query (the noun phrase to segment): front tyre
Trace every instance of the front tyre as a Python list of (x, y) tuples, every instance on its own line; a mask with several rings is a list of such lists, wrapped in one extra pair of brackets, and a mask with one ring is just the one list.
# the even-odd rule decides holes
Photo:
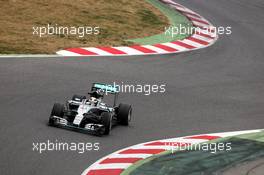
[(125, 104), (123, 104), (121, 103), (118, 108), (117, 114), (117, 118), (120, 124), (127, 126), (131, 120), (132, 113), (132, 109), (131, 105)]
[(63, 118), (64, 114), (64, 105), (63, 105), (59, 103), (55, 103), (53, 106), (52, 110), (50, 115), (48, 124), (51, 126), (54, 126), (54, 120), (53, 116), (57, 116)]
[(104, 125), (105, 129), (104, 133), (102, 134), (106, 135), (110, 135), (109, 134), (111, 130), (112, 124), (112, 119), (110, 113), (106, 112), (104, 112), (101, 114), (102, 120), (102, 124)]

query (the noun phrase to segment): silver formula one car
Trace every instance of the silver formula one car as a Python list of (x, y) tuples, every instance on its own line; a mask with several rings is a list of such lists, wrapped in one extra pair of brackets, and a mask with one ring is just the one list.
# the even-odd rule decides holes
[[(74, 95), (71, 100), (68, 100), (65, 105), (59, 103), (55, 103), (52, 109), (51, 114), (49, 118), (49, 125), (58, 127), (69, 128), (76, 130), (98, 135), (107, 135), (110, 133), (112, 126), (120, 124), (123, 125), (128, 125), (131, 119), (132, 111), (131, 105), (121, 103), (117, 106), (116, 104), (118, 96), (118, 92), (116, 88), (110, 85), (99, 83), (93, 83), (93, 85), (90, 92), (88, 93), (90, 97), (86, 99), (86, 96)], [(102, 101), (105, 95), (110, 95), (114, 95), (114, 103), (112, 107), (108, 105)]]

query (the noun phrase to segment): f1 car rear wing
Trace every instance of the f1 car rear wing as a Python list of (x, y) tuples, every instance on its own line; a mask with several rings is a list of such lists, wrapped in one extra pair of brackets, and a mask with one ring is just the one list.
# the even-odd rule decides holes
[(117, 87), (116, 87), (112, 85), (101, 83), (93, 83), (91, 90), (92, 91), (100, 90), (105, 91), (103, 92), (107, 95), (108, 94), (114, 94), (114, 102), (113, 106), (115, 107), (117, 102), (118, 96), (119, 91), (118, 91)]
[(105, 93), (109, 93), (113, 94), (118, 93), (118, 90), (115, 86), (101, 83), (93, 83), (91, 91), (97, 90), (101, 90), (105, 92)]

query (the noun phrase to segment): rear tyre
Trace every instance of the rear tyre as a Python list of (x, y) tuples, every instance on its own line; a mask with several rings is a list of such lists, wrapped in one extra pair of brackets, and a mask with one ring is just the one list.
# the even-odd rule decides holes
[(82, 102), (82, 100), (86, 99), (86, 96), (78, 95), (73, 95), (72, 99), (73, 101)]
[(118, 120), (120, 124), (127, 126), (131, 120), (132, 113), (132, 109), (131, 105), (125, 104), (123, 104), (121, 103), (118, 108), (117, 117)]
[(54, 125), (54, 121), (53, 116), (57, 116), (62, 118), (64, 115), (64, 105), (63, 105), (59, 103), (55, 103), (53, 106), (49, 119), (49, 123), (48, 124), (52, 126)]
[(105, 129), (104, 133), (102, 134), (106, 135), (110, 135), (109, 134), (111, 130), (112, 124), (112, 119), (110, 113), (106, 112), (104, 112), (101, 114), (102, 120), (102, 124), (104, 125)]

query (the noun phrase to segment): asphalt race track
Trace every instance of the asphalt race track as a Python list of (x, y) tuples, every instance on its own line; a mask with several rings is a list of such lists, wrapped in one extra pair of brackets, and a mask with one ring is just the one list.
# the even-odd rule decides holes
[[(130, 145), (153, 140), (193, 134), (264, 128), (264, 63), (263, 58), (264, 4), (263, 0), (194, 0), (184, 1), (176, 1), (200, 14), (217, 26), (232, 26), (232, 36), (220, 36), (219, 40), (212, 46), (206, 49), (176, 55), (125, 57), (63, 58), (0, 58), (0, 65), (0, 133), (0, 175), (6, 175), (22, 174), (33, 175), (61, 174), (66, 175), (79, 174), (95, 161), (109, 153)], [(147, 96), (140, 94), (121, 94), (120, 101), (133, 104), (133, 120), (130, 127), (116, 127), (108, 137), (97, 137), (61, 129), (53, 128), (46, 125), (53, 102), (63, 102), (74, 94), (83, 94), (87, 93), (92, 82), (112, 82), (121, 81), (131, 84), (159, 84), (166, 83), (166, 93)], [(38, 142), (55, 141), (56, 139), (63, 142), (100, 142), (100, 151), (93, 151), (82, 154), (75, 152), (45, 152), (41, 154), (32, 151), (32, 142)]]

